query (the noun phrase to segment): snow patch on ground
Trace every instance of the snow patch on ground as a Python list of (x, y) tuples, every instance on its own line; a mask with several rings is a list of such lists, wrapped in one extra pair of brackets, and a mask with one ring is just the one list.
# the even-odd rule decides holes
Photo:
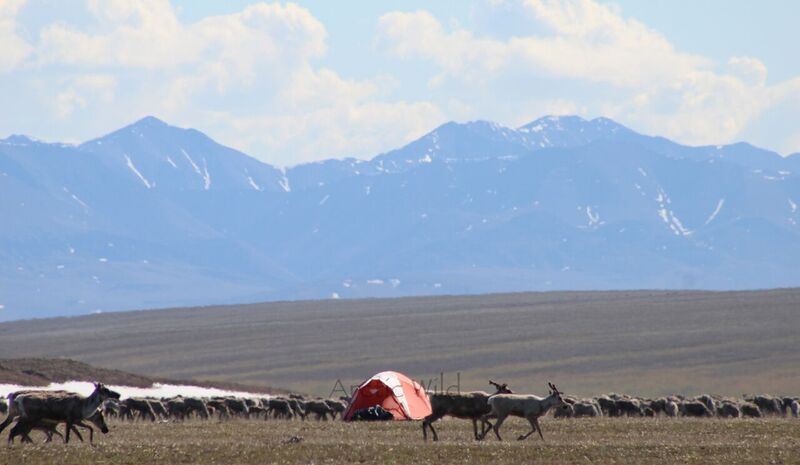
[[(243, 398), (258, 397), (272, 397), (267, 394), (251, 393), (187, 385), (178, 385), (155, 383), (148, 388), (113, 385), (107, 385), (108, 388), (121, 394), (121, 398), (136, 397), (152, 397), (157, 398), (181, 395), (185, 397), (200, 397), (231, 396)], [(87, 396), (91, 394), (94, 388), (93, 383), (78, 381), (69, 381), (62, 383), (52, 383), (45, 387), (34, 387), (11, 384), (0, 384), (0, 396), (5, 398), (8, 394), (25, 389), (32, 389), (52, 391), (63, 390)]]
[(788, 202), (792, 213), (795, 213), (798, 209), (798, 205), (790, 198), (789, 197)]
[(166, 160), (172, 167), (177, 169), (177, 165), (176, 164), (171, 158), (172, 157), (167, 156), (166, 159)]
[(138, 170), (133, 163), (130, 157), (126, 153), (124, 156), (126, 160), (127, 166), (143, 183), (147, 189), (151, 189), (153, 186)]

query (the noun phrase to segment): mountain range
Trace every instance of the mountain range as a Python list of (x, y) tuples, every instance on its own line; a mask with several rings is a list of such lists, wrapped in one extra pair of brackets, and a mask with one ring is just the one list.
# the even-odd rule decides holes
[(800, 154), (785, 156), (744, 143), (693, 147), (636, 132), (604, 117), (588, 120), (575, 116), (547, 116), (515, 129), (484, 121), (445, 124), (411, 143), (368, 160), (339, 158), (280, 169), (217, 143), (199, 131), (174, 127), (150, 116), (107, 135), (79, 145), (48, 143), (17, 134), (0, 141), (0, 320), (84, 314), (101, 311), (294, 299), (343, 298), (565, 289), (743, 289), (799, 286), (800, 252)]

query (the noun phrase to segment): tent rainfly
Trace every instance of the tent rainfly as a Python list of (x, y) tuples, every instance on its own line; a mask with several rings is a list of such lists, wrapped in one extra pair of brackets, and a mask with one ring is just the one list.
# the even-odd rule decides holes
[(350, 421), (357, 410), (368, 408), (378, 405), (392, 414), (395, 420), (421, 420), (432, 413), (430, 401), (423, 387), (405, 375), (391, 371), (386, 371), (377, 374), (368, 379), (359, 386), (352, 398), (351, 402), (343, 416), (343, 421)]

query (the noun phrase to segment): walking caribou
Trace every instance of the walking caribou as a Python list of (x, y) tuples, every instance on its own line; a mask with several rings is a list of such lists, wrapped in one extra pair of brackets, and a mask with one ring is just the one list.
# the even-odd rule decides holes
[[(552, 383), (548, 383), (550, 394), (544, 398), (532, 395), (498, 394), (490, 397), (488, 401), (491, 411), (482, 417), (482, 433), (480, 439), (484, 439), (490, 428), (494, 430), (498, 440), (502, 440), (498, 430), (508, 416), (515, 416), (527, 419), (531, 425), (531, 431), (517, 438), (523, 440), (530, 436), (534, 431), (538, 431), (540, 438), (544, 440), (538, 421), (539, 417), (543, 416), (553, 407), (567, 405), (562, 398), (562, 394)], [(496, 422), (493, 426), (488, 420), (496, 417)]]

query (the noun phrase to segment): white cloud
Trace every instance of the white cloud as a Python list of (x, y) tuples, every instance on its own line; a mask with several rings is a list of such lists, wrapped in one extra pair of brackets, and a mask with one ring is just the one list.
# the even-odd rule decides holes
[(386, 103), (366, 101), (340, 105), (334, 105), (296, 113), (247, 117), (236, 117), (224, 112), (208, 116), (209, 125), (230, 121), (230, 129), (225, 129), (227, 140), (244, 140), (247, 146), (270, 147), (274, 152), (263, 154), (265, 158), (281, 160), (280, 153), (294, 153), (294, 158), (285, 160), (286, 165), (338, 156), (352, 156), (375, 155), (381, 150), (397, 147), (418, 137), (444, 121), (444, 115), (435, 105), (425, 102), (396, 102)]
[[(477, 38), (469, 30), (459, 29), (447, 32), (439, 21), (425, 10), (411, 13), (393, 12), (383, 15), (379, 21), (379, 43), (400, 57), (420, 56), (434, 60), (450, 78), (457, 78), (490, 75), (497, 72), (507, 72), (510, 67), (523, 67), (528, 71), (548, 73), (554, 76), (593, 80), (621, 86), (639, 86), (673, 82), (688, 72), (706, 65), (708, 61), (701, 57), (677, 52), (663, 36), (637, 21), (620, 17), (610, 7), (598, 4), (591, 0), (565, 1), (551, 1), (529, 0), (525, 3), (533, 20), (545, 25), (551, 31), (551, 35), (514, 37), (504, 41), (483, 37)], [(435, 82), (443, 83), (441, 77)]]
[(62, 79), (59, 85), (55, 86), (57, 93), (52, 102), (55, 115), (60, 119), (65, 119), (71, 117), (75, 111), (87, 108), (90, 100), (94, 100), (99, 104), (109, 104), (113, 102), (117, 83), (115, 77), (105, 74), (82, 74), (74, 77)]
[[(15, 35), (21, 1), (0, 0), (0, 53), (0, 72), (7, 71), (32, 95), (28, 100), (42, 103), (37, 118), (62, 128), (74, 121), (83, 121), (83, 138), (107, 132), (146, 114), (154, 114), (178, 125), (197, 127), (220, 141), (271, 162), (290, 164), (336, 156), (367, 156), (410, 140), (445, 119), (434, 104), (423, 101), (392, 100), (388, 90), (398, 85), (392, 77), (381, 75), (363, 79), (346, 79), (333, 70), (315, 65), (327, 52), (327, 32), (323, 24), (306, 9), (293, 3), (256, 3), (229, 14), (205, 17), (191, 23), (182, 20), (169, 0), (86, 0), (81, 21), (47, 23), (27, 35), (36, 39), (28, 45)], [(20, 68), (24, 63), (31, 79), (22, 78)]]
[[(227, 14), (186, 21), (167, 0), (75, 0), (77, 14), (64, 21), (22, 24), (47, 2), (0, 0), (0, 97), (11, 110), (0, 116), (0, 133), (28, 132), (51, 139), (87, 139), (117, 128), (149, 113), (178, 125), (196, 127), (216, 139), (267, 161), (286, 164), (340, 156), (370, 156), (416, 138), (446, 120), (489, 119), (515, 126), (547, 113), (610, 116), (640, 131), (672, 137), (687, 143), (719, 143), (754, 134), (753, 142), (797, 152), (798, 130), (786, 122), (800, 118), (800, 79), (768, 84), (766, 66), (755, 57), (736, 56), (720, 63), (677, 49), (664, 35), (611, 6), (590, 0), (488, 0), (484, 6), (498, 14), (515, 15), (516, 35), (491, 29), (482, 34), (425, 11), (387, 13), (378, 19), (375, 53), (399, 57), (404, 69), (395, 76), (375, 73), (354, 80), (328, 60), (328, 31), (309, 10), (292, 3), (257, 3)], [(752, 130), (766, 113), (784, 125)], [(412, 74), (419, 84), (407, 82)]]
[[(646, 132), (670, 136), (687, 143), (718, 143), (735, 139), (766, 109), (797, 91), (795, 86), (786, 83), (770, 86), (766, 84), (767, 68), (760, 60), (750, 57), (731, 57), (725, 69), (720, 69), (708, 58), (677, 50), (666, 37), (635, 19), (624, 17), (618, 8), (589, 0), (523, 0), (522, 5), (536, 34), (513, 36), (502, 40), (488, 36), (480, 36), (462, 27), (445, 28), (439, 20), (427, 11), (387, 13), (380, 18), (378, 44), (383, 49), (405, 60), (420, 58), (435, 63), (439, 71), (428, 81), (435, 89), (467, 86), (473, 94), (494, 93), (497, 100), (508, 101), (511, 94), (529, 108), (553, 107), (554, 111), (579, 112), (611, 116)], [(592, 89), (581, 101), (570, 95), (554, 95), (531, 87), (532, 80), (551, 84), (550, 89), (563, 87)], [(537, 114), (518, 115), (499, 109), (510, 122), (518, 123), (521, 117), (530, 119)], [(553, 106), (551, 102), (569, 102), (573, 104)]]
[(0, 73), (6, 72), (19, 67), (32, 52), (32, 47), (22, 38), (18, 35), (16, 19), (18, 12), (25, 3), (25, 0), (0, 0)]
[(63, 23), (57, 23), (46, 26), (40, 33), (40, 42), (36, 52), (40, 61), (47, 64), (67, 64), (87, 66), (124, 66), (154, 68), (165, 66), (175, 66), (185, 62), (198, 59), (200, 55), (199, 45), (190, 34), (186, 34), (167, 0), (151, 0), (131, 1), (127, 0), (99, 1), (88, 1), (90, 11), (99, 23), (105, 25), (108, 30), (94, 34), (82, 31), (73, 26)]
[(595, 80), (622, 86), (638, 87), (673, 83), (688, 72), (706, 65), (708, 61), (701, 57), (676, 51), (665, 37), (636, 20), (624, 18), (610, 6), (598, 4), (593, 0), (564, 1), (560, 0), (526, 0), (525, 4), (531, 12), (534, 18), (550, 28), (553, 35), (545, 37), (528, 37), (512, 39), (510, 45), (525, 60), (539, 65), (555, 75)]
[(767, 68), (761, 61), (755, 58), (744, 56), (738, 56), (736, 57), (731, 57), (728, 63), (733, 73), (749, 84), (756, 86), (762, 86), (766, 83), (767, 73)]
[(491, 39), (478, 39), (469, 31), (458, 29), (448, 33), (437, 19), (427, 11), (418, 11), (413, 13), (395, 12), (387, 13), (379, 18), (378, 31), (378, 45), (389, 50), (401, 58), (419, 56), (433, 60), (442, 68), (443, 74), (434, 78), (432, 83), (436, 85), (444, 83), (447, 76), (480, 81), (488, 73), (496, 72), (508, 64), (511, 57), (507, 44)]

